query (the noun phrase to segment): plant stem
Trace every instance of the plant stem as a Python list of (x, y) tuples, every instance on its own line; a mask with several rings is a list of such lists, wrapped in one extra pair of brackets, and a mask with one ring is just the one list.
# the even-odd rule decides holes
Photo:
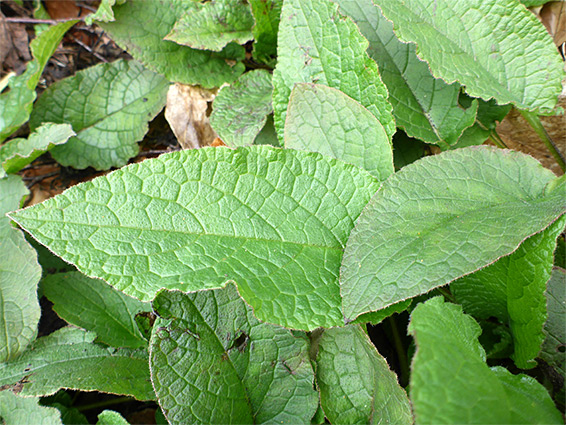
[(77, 407), (77, 410), (82, 411), (80, 412), (85, 411), (102, 407), (105, 407), (113, 405), (119, 404), (130, 401), (136, 401), (132, 397), (126, 396), (122, 397), (120, 397), (104, 401), (89, 404)]
[(559, 166), (561, 167), (562, 171), (566, 172), (566, 164), (564, 159), (560, 153), (557, 149), (550, 137), (543, 126), (538, 116), (533, 112), (522, 110), (518, 110), (522, 115), (544, 143), (549, 151), (555, 159)]
[(490, 132), (490, 138), (497, 147), (504, 149), (508, 149), (507, 145), (505, 143), (495, 130), (494, 130)]
[(400, 368), (400, 375), (399, 379), (401, 386), (405, 387), (408, 383), (409, 373), (409, 367), (407, 355), (401, 339), (397, 325), (393, 317), (389, 317), (387, 320), (392, 332), (393, 340), (395, 348), (397, 352)]
[(440, 287), (435, 289), (439, 292), (449, 301), (456, 304), (457, 302), (453, 295), (447, 290), (444, 288)]

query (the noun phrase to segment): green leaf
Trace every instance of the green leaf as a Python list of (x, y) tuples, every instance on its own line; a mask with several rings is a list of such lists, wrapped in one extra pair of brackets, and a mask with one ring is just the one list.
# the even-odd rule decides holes
[(469, 95), (487, 100), (493, 97), (500, 104), (512, 103), (518, 108), (544, 112), (548, 112), (554, 108), (562, 88), (561, 80), (564, 76), (563, 63), (551, 38), (543, 26), (533, 14), (515, 0), (472, 0), (464, 2), (455, 2), (447, 0), (436, 1), (433, 8), (428, 0), (409, 0), (402, 3), (383, 1), (378, 2), (385, 17), (393, 22), (396, 36), (403, 42), (415, 42), (417, 46), (417, 55), (428, 63), (434, 76), (450, 83), (457, 81), (463, 85)]
[(50, 395), (62, 388), (86, 391), (96, 391), (129, 395), (141, 400), (151, 400), (156, 398), (150, 381), (147, 350), (118, 349), (93, 343), (96, 334), (79, 329), (68, 327), (56, 331), (48, 336), (38, 338), (27, 350), (14, 360), (0, 364), (0, 386), (15, 385), (23, 396), (39, 396)]
[(562, 424), (562, 417), (544, 387), (531, 377), (524, 375), (513, 376), (509, 371), (499, 367), (490, 369), (485, 362), (485, 354), (477, 339), (481, 332), (481, 328), (470, 316), (463, 314), (461, 306), (445, 303), (440, 296), (418, 305), (411, 315), (409, 331), (415, 338), (417, 349), (412, 364), (410, 391), (416, 423), (458, 424), (473, 423), (529, 423)]
[(54, 146), (64, 144), (69, 138), (75, 134), (70, 125), (66, 124), (59, 124), (47, 123), (39, 127), (26, 139), (20, 138), (11, 140), (0, 147), (0, 178), (3, 171), (7, 173), (13, 173), (17, 172)]
[(98, 417), (97, 425), (129, 425), (129, 422), (119, 413), (115, 411), (109, 410), (105, 410), (99, 414)]
[(508, 323), (513, 336), (515, 352), (513, 358), (518, 367), (524, 369), (536, 366), (534, 359), (540, 351), (544, 337), (542, 330), (547, 317), (545, 291), (547, 282), (550, 278), (553, 264), (553, 253), (556, 246), (556, 239), (566, 225), (566, 217), (562, 217), (543, 231), (532, 236), (522, 243), (516, 251), (485, 268), (451, 283), (451, 289), (459, 303), (463, 305), (466, 312), (480, 318), (496, 317), (502, 321)]
[(566, 200), (557, 190), (545, 195), (545, 187), (555, 176), (531, 157), (520, 153), (487, 147), (470, 147), (427, 157), (405, 167), (386, 181), (362, 213), (347, 243), (341, 269), (341, 290), (346, 321), (368, 311), (379, 310), (392, 304), (427, 292), (486, 266), (503, 256), (511, 254), (528, 237), (543, 230), (566, 211)]
[(88, 25), (92, 25), (94, 21), (103, 22), (111, 22), (115, 21), (114, 14), (112, 8), (115, 4), (123, 4), (127, 0), (101, 0), (101, 1), (96, 12), (85, 17), (85, 23)]
[(64, 145), (55, 147), (50, 153), (62, 165), (82, 169), (90, 166), (102, 170), (125, 165), (129, 159), (137, 155), (139, 149), (137, 144), (148, 130), (148, 122), (158, 114), (165, 104), (169, 83), (165, 78), (146, 69), (138, 62), (118, 60), (112, 63), (103, 63), (79, 72), (73, 76), (54, 83), (44, 92), (36, 103), (30, 121), (32, 129), (45, 122), (70, 123), (77, 135), (73, 137)]
[(214, 100), (212, 113), (210, 117), (210, 124), (224, 143), (231, 147), (245, 146), (253, 144), (256, 137), (266, 123), (267, 117), (273, 111), (271, 99), (273, 89), (271, 74), (264, 70), (256, 70), (245, 74), (237, 81), (230, 86), (222, 88)]
[(292, 328), (311, 330), (320, 326), (329, 327), (343, 325), (338, 272), (344, 246), (356, 219), (378, 187), (378, 182), (363, 170), (318, 154), (260, 146), (236, 149), (208, 148), (171, 153), (138, 164), (134, 164), (92, 181), (72, 187), (64, 193), (43, 203), (11, 214), (14, 218), (38, 240), (87, 275), (101, 278), (125, 293), (149, 301), (160, 288), (194, 291), (222, 287), (230, 279), (237, 283), (240, 294), (253, 308), (258, 319)]
[(377, 62), (381, 77), (389, 92), (389, 100), (392, 106), (397, 126), (403, 129), (410, 136), (428, 143), (436, 144), (445, 149), (456, 143), (464, 130), (474, 124), (477, 108), (477, 100), (465, 110), (457, 103), (461, 87), (458, 83), (448, 85), (441, 80), (433, 77), (427, 64), (418, 59), (414, 43), (401, 43), (394, 34), (391, 22), (384, 18), (379, 9), (371, 0), (332, 0), (339, 5), (342, 12), (353, 19), (369, 42), (368, 54)]
[(86, 329), (95, 332), (98, 340), (112, 346), (134, 348), (147, 347), (147, 341), (141, 333), (135, 320), (135, 316), (140, 312), (147, 312), (152, 309), (149, 305), (126, 295), (116, 290), (101, 280), (89, 278), (77, 272), (48, 275), (42, 280), (41, 285), (44, 295), (54, 304), (53, 308), (58, 315), (66, 321), (72, 324)]
[(269, 145), (277, 147), (280, 147), (280, 144), (274, 126), (273, 114), (271, 114), (266, 117), (266, 122), (264, 126), (260, 132), (259, 132), (254, 141), (254, 145)]
[(37, 261), (37, 255), (34, 249), (27, 243), (22, 232), (11, 225), (9, 218), (4, 215), (10, 211), (19, 207), (23, 197), (29, 193), (20, 177), (11, 175), (0, 180), (0, 328), (0, 362), (6, 361), (19, 355), (36, 336), (38, 323), (40, 316), (40, 308), (37, 296), (37, 284), (41, 276), (41, 268)]
[(219, 87), (226, 82), (230, 83), (238, 78), (244, 71), (245, 67), (241, 62), (244, 58), (245, 52), (243, 47), (231, 43), (221, 52), (215, 52), (193, 49), (164, 39), (181, 17), (190, 10), (191, 2), (183, 0), (131, 0), (121, 5), (113, 7), (116, 22), (98, 23), (110, 35), (115, 42), (153, 71), (163, 74), (169, 81), (187, 84), (199, 84), (207, 88)]
[(9, 391), (5, 390), (0, 392), (0, 421), (6, 425), (20, 425), (24, 424), (45, 425), (62, 425), (61, 416), (60, 412), (56, 408), (50, 407), (43, 407), (38, 404), (40, 398), (28, 398), (20, 397)]
[(349, 18), (345, 18), (338, 12), (338, 6), (327, 0), (289, 0), (284, 2), (278, 36), (278, 63), (273, 75), (274, 94), (273, 99), (275, 126), (279, 137), (283, 141), (285, 118), (291, 91), (296, 83), (319, 83), (339, 90), (362, 104), (377, 118), (390, 138), (395, 131), (395, 124), (392, 114), (392, 109), (387, 99), (388, 95), (386, 86), (382, 83), (376, 63), (365, 53), (369, 43), (360, 33), (355, 24)]
[(32, 109), (32, 105), (36, 98), (36, 94), (35, 89), (45, 66), (59, 44), (64, 35), (78, 20), (74, 20), (54, 25), (44, 32), (30, 43), (30, 50), (34, 59), (27, 64), (26, 71), (19, 76), (12, 78), (9, 83), (9, 91), (0, 95), (0, 136), (0, 142), (4, 140), (21, 126), (28, 121)]
[(559, 372), (564, 379), (566, 379), (566, 328), (563, 326), (566, 321), (566, 270), (557, 267), (553, 269), (551, 277), (548, 283), (548, 288), (546, 293), (547, 301), (548, 317), (543, 330), (545, 338), (540, 355), (540, 357)]
[(340, 91), (323, 85), (299, 83), (292, 90), (289, 103), (284, 131), (285, 147), (316, 152), (339, 159), (357, 166), (366, 170), (381, 182), (394, 172), (392, 151), (390, 139), (380, 122), (365, 108), (360, 104)]
[(204, 50), (221, 51), (228, 43), (233, 42), (244, 44), (253, 39), (251, 30), (254, 23), (249, 4), (245, 1), (223, 0), (218, 0), (202, 3), (194, 1), (185, 1), (185, 13), (178, 19), (170, 32), (164, 39), (197, 49)]
[(160, 292), (154, 301), (155, 311), (164, 318), (156, 322), (151, 341), (151, 355), (150, 364), (153, 382), (159, 402), (170, 423), (309, 423), (318, 406), (318, 394), (313, 388), (314, 375), (309, 359), (308, 339), (304, 335), (300, 337), (283, 328), (259, 322), (254, 316), (251, 309), (242, 301), (232, 284), (223, 289), (189, 294), (178, 292)]
[(249, 0), (255, 24), (252, 30), (252, 33), (255, 40), (253, 47), (253, 55), (256, 60), (265, 63), (270, 63), (272, 58), (276, 56), (277, 52), (277, 37), (283, 0)]
[(366, 334), (358, 324), (341, 328), (326, 329), (319, 340), (317, 360), (317, 382), (320, 389), (321, 405), (330, 423), (347, 424), (361, 423), (372, 424), (388, 423), (395, 424), (412, 424), (412, 417), (409, 401), (405, 392), (398, 384), (396, 375), (390, 370), (386, 360), (378, 352)]

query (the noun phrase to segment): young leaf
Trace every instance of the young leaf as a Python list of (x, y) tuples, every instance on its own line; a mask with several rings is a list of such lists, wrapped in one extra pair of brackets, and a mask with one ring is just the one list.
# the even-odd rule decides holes
[(424, 158), (405, 167), (387, 180), (362, 213), (347, 243), (341, 269), (341, 290), (346, 320), (352, 320), (366, 311), (379, 310), (392, 304), (427, 292), (486, 266), (511, 253), (528, 237), (543, 230), (566, 212), (566, 199), (557, 190), (545, 195), (545, 187), (555, 176), (532, 158), (520, 153), (487, 147), (471, 147)]
[(566, 281), (566, 270), (555, 267), (549, 281), (546, 295), (547, 299), (548, 318), (545, 324), (543, 331), (546, 337), (541, 350), (540, 357), (559, 372), (564, 379), (566, 379), (566, 329), (563, 324), (566, 323), (566, 287), (564, 284)]
[(96, 333), (98, 340), (112, 346), (134, 348), (147, 347), (147, 341), (141, 333), (135, 320), (135, 316), (140, 312), (146, 312), (152, 310), (149, 305), (126, 295), (116, 290), (101, 280), (89, 278), (77, 272), (48, 275), (42, 280), (41, 285), (44, 294), (54, 305), (53, 309), (62, 318), (68, 322)]
[(392, 109), (387, 99), (388, 95), (387, 90), (380, 77), (376, 63), (366, 54), (368, 43), (351, 20), (340, 15), (337, 5), (328, 0), (289, 0), (284, 2), (278, 36), (278, 63), (273, 75), (274, 94), (273, 99), (275, 125), (279, 138), (283, 140), (286, 115), (291, 90), (296, 83), (319, 83), (339, 90), (359, 102), (375, 116), (384, 128), (390, 138), (395, 131), (395, 124), (392, 114)]
[(562, 89), (561, 81), (564, 76), (563, 63), (552, 40), (543, 26), (533, 14), (515, 0), (473, 0), (462, 2), (444, 0), (436, 1), (433, 8), (428, 0), (410, 0), (403, 3), (384, 1), (377, 2), (386, 18), (393, 22), (395, 33), (401, 41), (417, 43), (417, 56), (428, 62), (433, 74), (449, 83), (457, 81), (464, 86), (468, 94), (488, 100), (493, 97), (500, 104), (513, 103), (517, 108), (545, 112), (552, 110)]
[(54, 25), (45, 31), (30, 43), (30, 47), (31, 53), (34, 59), (27, 64), (26, 72), (10, 80), (9, 85), (10, 90), (6, 93), (0, 94), (0, 142), (4, 140), (22, 125), (28, 121), (36, 95), (35, 89), (45, 66), (59, 44), (64, 35), (78, 20), (74, 20)]
[(250, 0), (252, 13), (255, 23), (252, 32), (254, 38), (253, 53), (254, 58), (259, 61), (265, 63), (269, 63), (271, 59), (276, 56), (277, 50), (277, 37), (283, 0)]
[(72, 136), (76, 135), (69, 124), (59, 124), (47, 123), (39, 127), (26, 139), (20, 138), (10, 140), (0, 147), (0, 177), (2, 177), (2, 173), (15, 173), (30, 163), (38, 157), (55, 146), (63, 144)]
[(417, 350), (412, 363), (410, 391), (416, 422), (445, 424), (464, 423), (533, 423), (558, 424), (562, 423), (562, 417), (544, 387), (531, 377), (524, 375), (513, 376), (509, 371), (499, 367), (490, 369), (485, 362), (485, 354), (477, 339), (481, 332), (480, 326), (469, 316), (463, 314), (461, 306), (445, 303), (440, 296), (418, 305), (411, 315), (409, 331), (415, 338)]
[(368, 54), (377, 62), (381, 77), (389, 92), (389, 100), (392, 106), (397, 126), (403, 129), (410, 136), (428, 143), (436, 144), (445, 149), (456, 143), (464, 130), (474, 124), (477, 108), (477, 101), (473, 102), (466, 110), (457, 103), (461, 87), (458, 83), (448, 85), (441, 80), (433, 77), (427, 64), (418, 59), (415, 45), (411, 43), (403, 43), (395, 37), (391, 22), (384, 18), (379, 9), (371, 0), (332, 0), (339, 5), (342, 12), (353, 19), (369, 42)]
[(251, 30), (254, 23), (249, 4), (247, 2), (230, 0), (214, 0), (216, 1), (202, 3), (194, 1), (185, 1), (185, 12), (176, 22), (172, 30), (164, 39), (168, 40), (197, 49), (204, 50), (220, 51), (230, 42), (235, 42), (239, 44), (244, 44), (253, 38)]
[(358, 215), (378, 188), (378, 182), (365, 171), (316, 153), (280, 149), (264, 146), (234, 149), (208, 148), (171, 153), (139, 164), (134, 164), (92, 181), (72, 187), (64, 193), (43, 203), (12, 214), (21, 225), (43, 244), (87, 275), (102, 278), (118, 289), (143, 300), (151, 300), (160, 288), (193, 291), (223, 287), (227, 281), (235, 281), (242, 296), (253, 308), (258, 319), (292, 328), (311, 330), (321, 326), (328, 327), (343, 325), (338, 274), (344, 245)]
[(264, 70), (256, 70), (245, 74), (237, 81), (230, 86), (222, 88), (214, 100), (212, 113), (210, 117), (210, 124), (226, 145), (233, 147), (251, 145), (265, 124), (269, 114), (273, 111), (271, 99), (273, 89), (271, 74)]
[(350, 163), (366, 170), (381, 182), (394, 172), (393, 157), (390, 140), (382, 125), (369, 111), (360, 104), (340, 91), (323, 85), (299, 83), (292, 90), (289, 103), (284, 131), (285, 147), (317, 152)]
[(56, 331), (50, 335), (37, 339), (30, 347), (18, 357), (10, 362), (0, 363), (0, 386), (16, 385), (22, 396), (43, 396), (52, 394), (62, 388), (130, 395), (140, 400), (151, 400), (155, 398), (149, 375), (148, 354), (146, 350), (119, 349), (101, 346), (92, 342), (96, 335), (77, 328), (66, 327)]
[(516, 251), (485, 268), (451, 283), (451, 289), (466, 312), (480, 318), (496, 317), (509, 325), (513, 336), (515, 352), (513, 358), (518, 367), (524, 369), (536, 366), (534, 359), (539, 353), (544, 337), (542, 330), (547, 317), (545, 291), (547, 282), (551, 275), (553, 260), (553, 253), (556, 246), (556, 239), (566, 225), (566, 217), (562, 217), (545, 230), (527, 239)]
[(77, 134), (64, 145), (55, 147), (51, 152), (52, 156), (63, 165), (81, 169), (91, 166), (101, 170), (125, 165), (127, 161), (138, 153), (138, 143), (148, 130), (148, 123), (165, 105), (169, 83), (165, 78), (146, 69), (138, 62), (118, 60), (112, 63), (103, 63), (79, 72), (73, 76), (54, 83), (44, 92), (36, 103), (30, 121), (32, 130), (45, 122), (70, 123)]
[(112, 38), (119, 45), (150, 69), (164, 75), (169, 81), (187, 84), (199, 84), (206, 88), (220, 87), (223, 83), (235, 81), (244, 71), (245, 67), (241, 62), (244, 58), (245, 52), (243, 47), (232, 44), (228, 45), (222, 52), (215, 52), (193, 49), (164, 39), (178, 21), (189, 9), (191, 1), (179, 0), (132, 0), (113, 7), (115, 18), (115, 22), (98, 23)]
[(317, 360), (317, 382), (320, 389), (321, 405), (330, 423), (347, 424), (359, 423), (376, 424), (385, 423), (412, 424), (412, 417), (409, 401), (405, 392), (398, 384), (396, 375), (390, 370), (386, 360), (382, 357), (359, 325), (353, 325), (342, 328), (325, 329), (319, 341)]
[(156, 321), (151, 341), (151, 355), (150, 364), (153, 382), (160, 404), (170, 423), (308, 423), (315, 413), (318, 405), (318, 394), (313, 388), (314, 375), (309, 359), (308, 340), (280, 327), (261, 323), (254, 316), (251, 309), (242, 301), (232, 284), (223, 289), (189, 294), (178, 292), (160, 292), (154, 301), (154, 308), (163, 319)]
[(37, 284), (41, 276), (41, 268), (37, 261), (37, 255), (33, 248), (27, 243), (22, 232), (11, 225), (9, 218), (4, 215), (8, 212), (19, 207), (23, 197), (28, 194), (28, 190), (19, 176), (9, 176), (0, 180), (0, 328), (0, 362), (6, 361), (19, 355), (36, 336), (38, 323), (40, 315), (40, 308), (37, 296)]
[(39, 398), (20, 397), (8, 390), (0, 391), (0, 419), (4, 425), (18, 425), (25, 424), (48, 425), (62, 425), (61, 414), (56, 408), (50, 407), (44, 407), (39, 404)]
[(101, 0), (101, 1), (96, 12), (85, 17), (85, 21), (88, 25), (92, 25), (94, 21), (103, 22), (111, 22), (115, 21), (114, 14), (112, 8), (115, 4), (122, 4), (127, 0)]
[(105, 410), (98, 415), (97, 425), (129, 425), (129, 422), (119, 413), (115, 411), (109, 410)]

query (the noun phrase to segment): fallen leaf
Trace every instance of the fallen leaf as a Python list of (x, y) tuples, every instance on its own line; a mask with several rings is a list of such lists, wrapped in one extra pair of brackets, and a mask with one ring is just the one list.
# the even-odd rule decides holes
[(167, 100), (165, 112), (165, 117), (169, 124), (179, 143), (183, 149), (192, 149), (211, 145), (217, 137), (209, 122), (211, 104), (217, 94), (217, 89), (208, 90), (198, 86), (185, 85), (177, 83), (170, 86), (167, 96)]

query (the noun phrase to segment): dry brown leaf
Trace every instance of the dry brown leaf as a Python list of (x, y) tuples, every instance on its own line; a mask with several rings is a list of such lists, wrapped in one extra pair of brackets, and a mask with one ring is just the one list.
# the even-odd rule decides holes
[(562, 1), (555, 1), (544, 4), (539, 13), (539, 18), (553, 38), (554, 42), (558, 46), (566, 42), (566, 2)]
[(209, 122), (210, 106), (217, 92), (217, 89), (208, 90), (198, 86), (185, 85), (177, 83), (169, 87), (167, 98), (167, 102), (165, 112), (165, 117), (169, 124), (179, 143), (183, 149), (192, 149), (211, 145), (217, 137)]

